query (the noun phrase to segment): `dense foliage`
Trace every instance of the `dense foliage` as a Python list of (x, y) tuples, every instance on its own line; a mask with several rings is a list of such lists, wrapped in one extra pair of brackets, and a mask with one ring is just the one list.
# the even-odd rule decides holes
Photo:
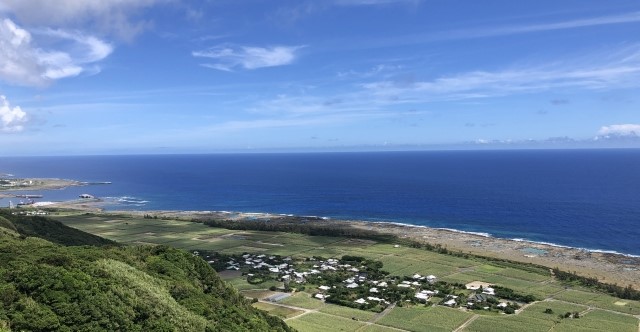
[[(16, 231), (23, 236), (41, 237), (57, 244), (74, 246), (83, 245), (93, 245), (97, 246), (108, 245), (117, 245), (113, 241), (69, 227), (57, 221), (45, 217), (39, 216), (13, 215), (7, 210), (0, 210), (0, 227), (8, 228)], [(1, 223), (3, 219), (14, 227), (9, 226), (5, 223)]]
[[(376, 231), (349, 227), (335, 227), (335, 225), (316, 221), (306, 222), (298, 218), (292, 217), (291, 219), (281, 218), (272, 221), (254, 220), (229, 220), (213, 219), (202, 221), (206, 226), (236, 230), (278, 231), (283, 232), (296, 233), (314, 236), (324, 236), (343, 237), (367, 239), (383, 242), (392, 242), (397, 239), (394, 235), (382, 234)], [(199, 220), (192, 220), (195, 222), (202, 222)]]
[(556, 278), (566, 282), (575, 282), (581, 285), (595, 289), (623, 299), (640, 300), (640, 291), (633, 289), (630, 285), (626, 287), (622, 287), (617, 285), (599, 282), (596, 278), (585, 277), (578, 275), (575, 273), (562, 271), (554, 267), (553, 271)]
[(530, 303), (537, 300), (534, 295), (528, 294), (521, 294), (516, 292), (510, 288), (493, 285), (494, 290), (497, 297), (526, 303)]
[[(205, 261), (186, 252), (165, 246), (142, 246), (128, 247), (106, 246), (61, 246), (40, 238), (21, 235), (13, 229), (41, 232), (40, 226), (48, 230), (50, 238), (73, 243), (72, 237), (63, 237), (59, 232), (73, 230), (60, 228), (52, 221), (39, 217), (18, 217), (5, 215), (1, 221), (4, 226), (9, 221), (14, 227), (0, 227), (0, 327), (18, 331), (279, 331), (290, 331), (283, 321), (251, 307), (250, 303), (223, 282)], [(51, 226), (41, 224), (51, 221)]]

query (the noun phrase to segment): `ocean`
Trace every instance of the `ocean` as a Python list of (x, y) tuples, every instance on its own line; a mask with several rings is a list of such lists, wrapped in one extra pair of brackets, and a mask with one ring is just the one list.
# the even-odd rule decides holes
[[(76, 199), (80, 194), (87, 193), (103, 198), (110, 210), (186, 210), (263, 212), (373, 221), (386, 221), (480, 233), (495, 237), (526, 240), (573, 247), (640, 255), (640, 149), (612, 150), (549, 150), (320, 153), (100, 156), (40, 157), (0, 157), (0, 173), (11, 173), (18, 177), (42, 177), (65, 178), (89, 182), (109, 181), (113, 184), (21, 193), (44, 195), (43, 201)], [(0, 206), (9, 206), (9, 199), (0, 200)]]

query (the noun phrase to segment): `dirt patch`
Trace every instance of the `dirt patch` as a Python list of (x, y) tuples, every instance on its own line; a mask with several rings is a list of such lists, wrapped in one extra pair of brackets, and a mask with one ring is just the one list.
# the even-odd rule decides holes
[(256, 243), (265, 245), (276, 246), (284, 246), (284, 244), (276, 243), (269, 243), (260, 241), (256, 241)]
[(493, 284), (489, 283), (480, 281), (474, 281), (465, 285), (465, 287), (468, 289), (473, 289), (471, 290), (479, 289), (480, 287), (484, 288), (489, 287)]

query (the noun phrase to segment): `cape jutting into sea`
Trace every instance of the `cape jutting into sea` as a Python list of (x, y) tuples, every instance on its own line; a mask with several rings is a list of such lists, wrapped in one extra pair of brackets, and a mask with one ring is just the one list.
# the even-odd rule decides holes
[[(111, 181), (112, 185), (98, 185), (28, 193), (44, 195), (43, 201), (76, 199), (82, 192), (106, 199), (108, 210), (193, 210), (259, 212), (320, 216), (333, 218), (396, 222), (480, 233), (501, 238), (520, 239), (566, 246), (640, 255), (640, 149), (623, 150), (545, 150), (328, 153), (171, 155), (40, 157), (4, 157), (0, 159), (0, 173), (11, 173), (18, 177), (42, 177), (65, 178), (83, 181)], [(3, 199), (0, 205), (9, 206), (9, 199)]]

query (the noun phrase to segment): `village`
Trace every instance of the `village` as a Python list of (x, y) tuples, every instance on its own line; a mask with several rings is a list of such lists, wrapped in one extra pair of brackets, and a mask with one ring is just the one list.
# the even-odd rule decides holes
[(244, 253), (240, 255), (222, 255), (214, 252), (202, 251), (193, 251), (194, 255), (202, 257), (218, 271), (236, 271), (249, 283), (257, 286), (268, 281), (280, 282), (281, 286), (271, 286), (270, 290), (282, 293), (269, 299), (275, 303), (289, 296), (291, 292), (306, 291), (316, 300), (362, 310), (381, 312), (390, 306), (427, 306), (438, 305), (465, 310), (496, 312), (507, 314), (513, 314), (524, 304), (535, 300), (534, 296), (517, 294), (510, 289), (478, 281), (466, 284), (442, 282), (434, 275), (392, 276), (382, 269), (381, 262), (360, 257), (346, 255), (341, 258), (332, 258), (312, 257), (301, 259), (271, 255)]

